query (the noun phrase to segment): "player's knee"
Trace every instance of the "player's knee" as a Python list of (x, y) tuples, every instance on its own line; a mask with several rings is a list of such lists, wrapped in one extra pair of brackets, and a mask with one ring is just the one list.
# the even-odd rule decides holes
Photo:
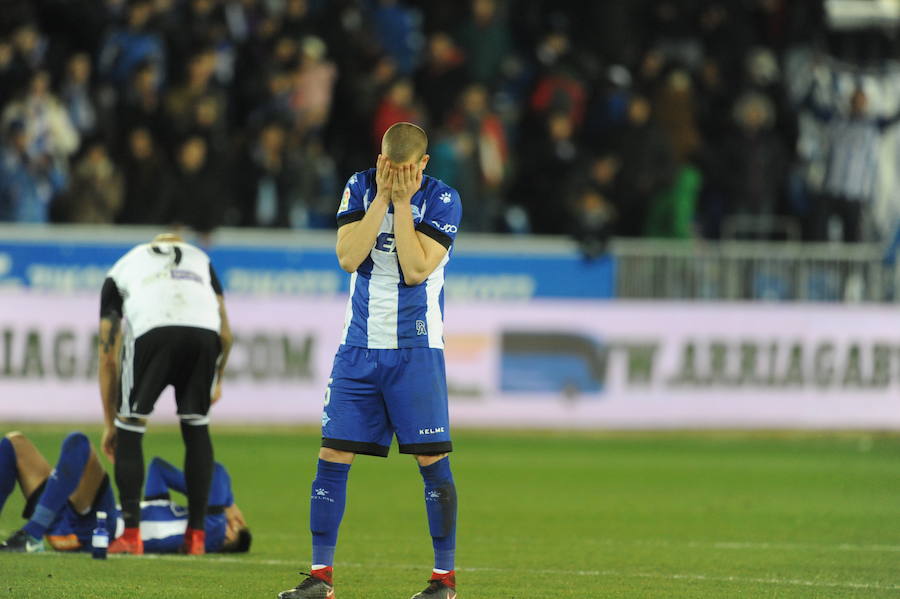
[(27, 438), (25, 436), (21, 431), (12, 431), (5, 435), (6, 439), (13, 443), (19, 442)]
[(142, 418), (128, 417), (118, 417), (116, 420), (116, 427), (119, 431), (132, 432), (142, 434), (146, 432), (147, 420)]
[(429, 455), (425, 455), (417, 454), (414, 456), (416, 460), (420, 466), (425, 467), (429, 466), (445, 458), (450, 454), (447, 453), (441, 453), (443, 454)]
[(87, 436), (80, 432), (71, 432), (64, 440), (62, 444), (62, 450), (64, 453), (79, 457), (85, 461), (89, 458), (91, 449), (89, 440)]
[(319, 453), (319, 458), (326, 461), (347, 464), (351, 464), (355, 456), (354, 453), (325, 447), (321, 447)]

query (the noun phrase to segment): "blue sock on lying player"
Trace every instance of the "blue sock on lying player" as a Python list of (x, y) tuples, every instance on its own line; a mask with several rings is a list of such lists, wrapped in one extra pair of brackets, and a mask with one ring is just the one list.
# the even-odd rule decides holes
[[(316, 477), (312, 484), (311, 493), (310, 526), (312, 534), (313, 551), (312, 555), (313, 575), (318, 574), (330, 584), (331, 580), (330, 570), (333, 566), (339, 526), (345, 509), (347, 480), (350, 468), (349, 464), (329, 462), (319, 458)], [(326, 572), (316, 572), (316, 570), (326, 570)]]
[(434, 567), (436, 572), (445, 573), (454, 570), (456, 535), (457, 503), (457, 496), (448, 456), (428, 466), (419, 467), (425, 486), (425, 501), (429, 527), (432, 538), (435, 558)]
[(18, 475), (16, 456), (12, 443), (8, 438), (4, 437), (0, 441), (0, 511), (1, 513), (6, 500), (15, 488)]
[(33, 538), (41, 538), (55, 519), (60, 510), (77, 487), (84, 472), (85, 467), (90, 456), (90, 445), (86, 436), (81, 433), (71, 433), (64, 440), (61, 447), (61, 454), (54, 470), (48, 478), (43, 492), (30, 519), (22, 529)]

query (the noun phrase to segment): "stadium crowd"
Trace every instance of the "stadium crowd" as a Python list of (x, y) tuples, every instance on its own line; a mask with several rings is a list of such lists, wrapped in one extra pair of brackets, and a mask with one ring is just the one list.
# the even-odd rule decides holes
[(162, 224), (180, 223), (204, 234), (219, 226), (331, 228), (345, 175), (372, 166), (381, 136), (391, 123), (405, 119), (425, 126), (431, 134), (429, 173), (458, 189), (465, 203), (462, 230), (575, 235), (589, 253), (600, 252), (609, 235), (688, 238), (748, 237), (861, 240), (877, 235), (871, 224), (892, 209), (879, 207), (879, 160), (897, 104), (898, 75), (885, 59), (897, 52), (894, 40), (879, 29), (840, 33), (828, 29), (822, 2), (677, 0), (586, 2), (578, 0), (473, 0), (466, 2), (391, 0), (0, 0), (0, 221)]

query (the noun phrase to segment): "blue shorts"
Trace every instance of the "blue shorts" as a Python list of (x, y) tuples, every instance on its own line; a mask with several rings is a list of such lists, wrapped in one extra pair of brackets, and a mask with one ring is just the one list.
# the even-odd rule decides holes
[(326, 395), (322, 423), (322, 446), (338, 450), (384, 457), (388, 455), (392, 437), (396, 434), (400, 453), (427, 455), (452, 452), (450, 436), (445, 364), (443, 350), (431, 348), (371, 349), (342, 345), (336, 354)]

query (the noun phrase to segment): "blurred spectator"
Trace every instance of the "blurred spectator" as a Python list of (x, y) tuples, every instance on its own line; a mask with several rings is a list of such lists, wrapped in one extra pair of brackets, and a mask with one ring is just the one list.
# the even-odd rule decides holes
[(394, 81), (387, 90), (376, 109), (372, 134), (373, 147), (377, 153), (380, 149), (382, 136), (392, 124), (402, 121), (424, 125), (424, 114), (415, 97), (412, 82), (404, 77)]
[(444, 32), (436, 32), (429, 36), (426, 59), (415, 78), (416, 90), (427, 110), (429, 119), (435, 126), (444, 124), (448, 115), (456, 104), (458, 96), (465, 87), (467, 82), (464, 63), (464, 57), (452, 38)]
[(695, 213), (702, 181), (702, 176), (699, 170), (691, 165), (683, 165), (679, 167), (672, 185), (668, 188), (661, 191), (653, 197), (649, 206), (643, 234), (648, 237), (659, 238), (689, 239), (695, 237)]
[(238, 203), (243, 217), (241, 224), (245, 226), (271, 226), (286, 227), (290, 225), (291, 208), (298, 196), (298, 164), (289, 151), (286, 129), (280, 122), (271, 122), (263, 126), (256, 138), (248, 148), (245, 156), (241, 160), (242, 168), (239, 175)]
[(325, 59), (326, 47), (322, 40), (312, 35), (303, 39), (300, 52), (300, 64), (295, 74), (291, 102), (291, 107), (295, 115), (295, 126), (302, 132), (310, 131), (317, 132), (325, 125), (330, 114), (333, 90), (337, 72), (334, 64)]
[(89, 55), (83, 52), (72, 55), (67, 62), (65, 76), (62, 86), (61, 99), (66, 107), (71, 122), (81, 136), (90, 136), (99, 129), (99, 115), (97, 105), (91, 85), (91, 76), (92, 68)]
[[(168, 133), (167, 122), (164, 118), (161, 95), (159, 91), (158, 68), (154, 63), (148, 62), (139, 66), (132, 75), (129, 85), (119, 99), (116, 123), (118, 131), (126, 133), (138, 127), (146, 128), (154, 132), (160, 138), (165, 138)], [(124, 140), (118, 139), (119, 147), (125, 148)]]
[(69, 222), (99, 224), (107, 224), (113, 222), (122, 205), (123, 191), (123, 178), (109, 156), (106, 146), (101, 141), (95, 141), (88, 144), (81, 159), (76, 162), (72, 172), (70, 186), (63, 200), (64, 205), (62, 209)]
[(228, 200), (221, 182), (214, 169), (209, 165), (207, 144), (203, 137), (191, 134), (177, 146), (175, 175), (169, 200), (169, 204), (166, 208), (164, 222), (190, 227), (202, 235), (208, 235), (220, 222), (221, 216), (228, 209)]
[(49, 42), (39, 31), (36, 22), (26, 22), (15, 29), (12, 34), (12, 41), (15, 53), (14, 61), (16, 70), (19, 75), (16, 84), (24, 84), (27, 80), (30, 73), (48, 67), (46, 60), (49, 48)]
[(151, 0), (133, 0), (127, 7), (127, 20), (124, 27), (113, 30), (106, 39), (102, 48), (99, 61), (99, 72), (115, 84), (120, 85), (126, 84), (137, 67), (146, 62), (154, 63), (164, 79), (165, 55), (162, 38), (148, 28), (154, 9)]
[(51, 203), (64, 187), (66, 180), (65, 174), (56, 161), (46, 154), (35, 155), (29, 152), (29, 140), (25, 123), (20, 120), (12, 120), (4, 126), (5, 133), (0, 164), (0, 221), (9, 221), (23, 223), (43, 223), (49, 220)]
[(14, 61), (14, 53), (12, 44), (4, 38), (0, 37), (0, 107), (1, 109), (12, 96), (18, 85), (18, 79), (20, 75), (17, 71)]
[(377, 39), (382, 48), (397, 66), (398, 73), (403, 76), (410, 76), (416, 66), (423, 42), (423, 35), (421, 31), (421, 15), (416, 11), (396, 0), (371, 0), (374, 5), (372, 17)]
[(449, 129), (458, 137), (453, 149), (459, 153), (457, 160), (463, 164), (460, 170), (471, 175), (458, 181), (460, 193), (464, 189), (472, 209), (463, 213), (463, 225), (474, 231), (491, 231), (501, 211), (503, 188), (510, 168), (508, 144), (504, 128), (498, 116), (490, 107), (487, 89), (483, 85), (475, 84), (465, 89), (461, 95), (459, 109), (448, 121)]
[(606, 252), (608, 240), (612, 235), (614, 230), (615, 210), (611, 203), (599, 190), (587, 186), (576, 195), (570, 217), (572, 235), (578, 243), (580, 250), (584, 256), (590, 259), (596, 258)]
[(528, 159), (522, 162), (522, 169), (519, 175), (523, 187), (520, 191), (521, 196), (531, 199), (525, 206), (529, 215), (532, 232), (542, 234), (566, 234), (570, 229), (568, 221), (570, 217), (568, 208), (565, 204), (565, 195), (575, 174), (574, 168), (580, 159), (580, 149), (574, 137), (574, 124), (569, 114), (565, 112), (554, 112), (546, 117), (542, 139)]
[(227, 96), (212, 82), (215, 69), (215, 55), (210, 48), (203, 48), (192, 55), (189, 61), (184, 82), (170, 91), (165, 100), (165, 108), (172, 134), (176, 137), (182, 137), (198, 127), (198, 108), (206, 104), (206, 109), (199, 109), (201, 113), (205, 110), (205, 116), (213, 121), (206, 123), (206, 130), (216, 130), (224, 127), (227, 108)]
[(900, 113), (890, 118), (878, 118), (868, 113), (868, 99), (862, 88), (856, 88), (850, 96), (848, 114), (842, 115), (815, 102), (812, 88), (808, 105), (813, 115), (827, 123), (826, 134), (828, 139), (829, 151), (826, 166), (824, 191), (826, 195), (819, 204), (815, 219), (818, 239), (835, 241), (831, 232), (833, 222), (839, 225), (839, 238), (844, 241), (854, 242), (871, 240), (872, 234), (871, 211), (876, 191), (882, 135), (888, 127), (900, 120)]
[(645, 228), (645, 219), (651, 199), (669, 186), (674, 179), (676, 164), (672, 149), (665, 135), (653, 117), (651, 104), (645, 96), (635, 95), (628, 104), (627, 120), (618, 137), (615, 150), (621, 165), (617, 186), (620, 192), (616, 200), (616, 210), (618, 215), (617, 234), (629, 237), (639, 237)]
[[(734, 216), (768, 217), (781, 212), (780, 200), (785, 188), (787, 157), (782, 141), (773, 129), (775, 115), (772, 102), (765, 96), (756, 92), (747, 92), (738, 99), (734, 108), (734, 115), (737, 131), (726, 141), (721, 153), (724, 162), (719, 167), (722, 173), (728, 174), (724, 182), (727, 187), (728, 204), (725, 213)], [(772, 236), (763, 231), (759, 233), (765, 238)]]
[(500, 14), (497, 0), (471, 0), (471, 15), (462, 25), (457, 35), (458, 42), (466, 57), (466, 63), (471, 81), (488, 86), (495, 84), (504, 60), (510, 53), (512, 49), (511, 35), (507, 24)]
[(334, 199), (340, 192), (342, 182), (338, 180), (338, 173), (335, 163), (317, 136), (311, 136), (298, 145), (296, 163), (299, 192), (298, 198), (291, 205), (289, 225), (293, 228), (334, 228)]
[(124, 202), (115, 222), (123, 224), (157, 225), (164, 224), (166, 217), (164, 211), (169, 207), (172, 190), (171, 173), (164, 156), (149, 130), (144, 127), (138, 127), (128, 131), (123, 169), (125, 186)]
[(552, 112), (557, 113), (564, 112), (575, 126), (580, 126), (584, 119), (587, 95), (584, 83), (577, 78), (571, 71), (563, 68), (554, 68), (539, 80), (530, 101), (531, 108), (539, 115), (546, 115)]
[(47, 71), (36, 71), (31, 78), (27, 89), (21, 98), (9, 103), (3, 112), (2, 120), (5, 125), (15, 121), (23, 123), (25, 128), (27, 153), (32, 157), (36, 158), (45, 156), (55, 160), (64, 159), (77, 150), (79, 142), (79, 136), (72, 124), (65, 108), (50, 90), (50, 79)]
[[(315, 34), (318, 25), (309, 5), (309, 0), (286, 0), (284, 13), (282, 16), (282, 33), (294, 39), (300, 39)], [(251, 0), (255, 10), (260, 3), (258, 0)], [(244, 4), (252, 3), (244, 0)]]
[(696, 122), (694, 90), (692, 81), (687, 72), (681, 69), (675, 69), (669, 73), (659, 87), (654, 97), (653, 110), (661, 128), (666, 134), (676, 162), (682, 164), (690, 160), (698, 149), (701, 143), (700, 136)]

